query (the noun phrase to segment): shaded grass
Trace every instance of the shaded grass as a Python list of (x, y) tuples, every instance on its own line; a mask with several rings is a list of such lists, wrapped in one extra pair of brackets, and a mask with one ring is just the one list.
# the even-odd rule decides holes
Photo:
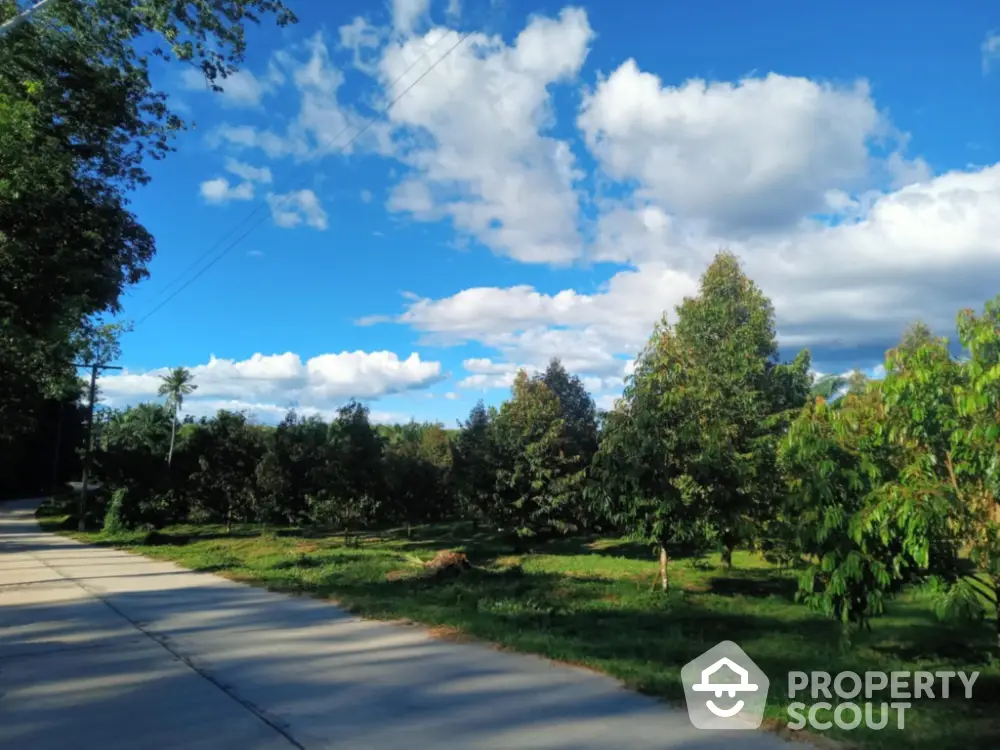
[[(220, 526), (177, 526), (150, 534), (139, 532), (113, 537), (65, 532), (91, 543), (115, 546), (277, 590), (332, 598), (362, 616), (420, 622), (449, 637), (475, 637), (509, 648), (595, 669), (617, 677), (631, 688), (670, 700), (683, 700), (680, 667), (723, 639), (735, 640), (771, 678), (767, 716), (781, 726), (786, 720), (788, 671), (904, 671), (949, 669), (981, 672), (971, 701), (955, 690), (949, 700), (915, 700), (906, 714), (906, 728), (827, 733), (870, 748), (957, 749), (1000, 746), (1000, 662), (992, 651), (992, 623), (946, 624), (936, 620), (927, 594), (916, 588), (893, 601), (886, 616), (875, 621), (871, 632), (857, 633), (845, 648), (838, 626), (793, 601), (796, 572), (776, 569), (754, 554), (736, 552), (733, 571), (721, 569), (717, 555), (698, 560), (685, 558), (672, 562), (672, 592), (667, 598), (651, 588), (657, 567), (649, 551), (620, 540), (592, 537), (538, 542), (529, 550), (487, 530), (471, 533), (466, 524), (416, 526), (409, 535), (393, 530), (363, 534), (347, 547), (341, 536), (316, 530), (239, 528), (228, 534)], [(464, 552), (477, 567), (448, 580), (424, 577), (420, 564), (444, 548)], [(41, 520), (59, 529), (58, 515)]]

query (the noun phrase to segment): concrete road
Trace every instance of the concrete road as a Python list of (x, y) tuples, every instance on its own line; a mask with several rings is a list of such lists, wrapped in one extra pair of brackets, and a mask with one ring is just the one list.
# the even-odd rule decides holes
[(271, 593), (127, 553), (85, 545), (39, 531), (33, 516), (34, 501), (0, 505), (0, 748), (55, 750), (127, 748), (241, 750), (342, 748), (374, 750), (509, 748), (601, 750), (778, 750), (789, 745), (764, 732), (709, 733), (691, 728), (685, 712), (625, 690), (608, 678), (531, 657), (498, 652), (487, 647), (434, 640), (419, 628), (360, 620), (326, 602)]

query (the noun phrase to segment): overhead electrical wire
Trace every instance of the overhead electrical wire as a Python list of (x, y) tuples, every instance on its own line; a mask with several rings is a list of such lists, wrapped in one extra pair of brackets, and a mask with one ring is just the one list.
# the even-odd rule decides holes
[[(203, 253), (191, 264), (156, 292), (156, 299), (162, 298), (167, 291), (202, 263), (230, 237), (249, 221), (263, 208), (269, 205), (266, 200), (262, 200), (237, 224), (221, 237), (207, 250)], [(449, 35), (445, 32), (404, 70), (388, 87), (391, 92), (399, 82)], [(309, 182), (311, 174), (306, 176), (277, 202), (278, 207), (282, 206), (290, 200), (291, 196)], [(347, 125), (332, 139), (336, 141), (350, 129), (351, 125)], [(375, 114), (375, 119), (381, 116), (384, 112)]]
[[(172, 293), (153, 307), (133, 324), (133, 329), (140, 325), (175, 298), (229, 253), (257, 228), (267, 217), (267, 213), (253, 223), (241, 234)], [(472, 32), (468, 31), (460, 35), (457, 41), (384, 107), (366, 122), (340, 149), (346, 149), (392, 109), (395, 105), (465, 41)], [(201, 264), (231, 236), (257, 214), (264, 207), (269, 205), (267, 201), (261, 201), (246, 217), (218, 240), (192, 264), (163, 288), (160, 295)], [(407, 69), (390, 84), (390, 91), (432, 51), (449, 35), (445, 31), (438, 40), (424, 51)], [(281, 198), (272, 208), (282, 206), (314, 176), (309, 174)], [(349, 125), (336, 135), (337, 139), (348, 130)]]

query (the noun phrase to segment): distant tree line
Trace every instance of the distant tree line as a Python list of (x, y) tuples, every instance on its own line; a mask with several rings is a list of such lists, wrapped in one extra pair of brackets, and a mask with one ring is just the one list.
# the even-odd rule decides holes
[(799, 598), (847, 624), (865, 625), (900, 587), (913, 580), (934, 580), (942, 613), (979, 617), (997, 606), (1000, 565), (1000, 302), (989, 302), (981, 316), (965, 310), (958, 318), (963, 357), (953, 357), (946, 342), (918, 324), (886, 355), (884, 380), (812, 381), (808, 351), (787, 362), (779, 361), (772, 304), (728, 253), (721, 253), (703, 275), (699, 292), (656, 325), (615, 407), (601, 415), (579, 380), (554, 359), (542, 374), (518, 373), (510, 397), (497, 408), (478, 404), (456, 431), (434, 424), (372, 426), (366, 406), (350, 402), (330, 423), (289, 413), (277, 427), (256, 426), (244, 415), (221, 411), (212, 419), (175, 421), (176, 400), (108, 412), (100, 427), (98, 468), (117, 498), (111, 524), (117, 528), (185, 521), (336, 526), (347, 535), (366, 527), (453, 519), (504, 530), (528, 545), (533, 537), (601, 530), (647, 543), (659, 556), (661, 587), (670, 590), (670, 555), (676, 550), (717, 549), (728, 566), (735, 548), (754, 549), (775, 562), (803, 567)]

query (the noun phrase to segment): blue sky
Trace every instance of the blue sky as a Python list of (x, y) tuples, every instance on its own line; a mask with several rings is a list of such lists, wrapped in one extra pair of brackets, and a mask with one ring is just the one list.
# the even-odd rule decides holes
[[(499, 403), (517, 367), (541, 367), (554, 355), (583, 377), (600, 405), (609, 406), (656, 319), (696, 288), (696, 279), (717, 249), (730, 248), (775, 302), (783, 354), (808, 346), (822, 373), (874, 367), (907, 323), (920, 318), (949, 335), (956, 311), (994, 296), (1000, 265), (1000, 166), (996, 140), (1000, 70), (1000, 15), (982, 3), (909, 3), (904, 14), (889, 5), (845, 1), (835, 8), (801, 3), (538, 3), (521, 0), (398, 0), (377, 4), (307, 0), (293, 4), (299, 25), (252, 29), (245, 69), (213, 94), (193, 71), (165, 65), (156, 82), (194, 127), (177, 140), (177, 153), (149, 167), (154, 181), (134, 196), (133, 208), (158, 241), (150, 279), (127, 293), (123, 317), (138, 323), (122, 342), (125, 373), (102, 379), (104, 399), (115, 406), (153, 397), (161, 367), (192, 367), (199, 385), (191, 412), (242, 407), (271, 422), (289, 405), (326, 414), (350, 396), (369, 400), (377, 419), (460, 419), (479, 398)], [(191, 284), (157, 309), (192, 274), (191, 265), (211, 259), (252, 230)], [(380, 109), (426, 72), (392, 109), (346, 146)]]

